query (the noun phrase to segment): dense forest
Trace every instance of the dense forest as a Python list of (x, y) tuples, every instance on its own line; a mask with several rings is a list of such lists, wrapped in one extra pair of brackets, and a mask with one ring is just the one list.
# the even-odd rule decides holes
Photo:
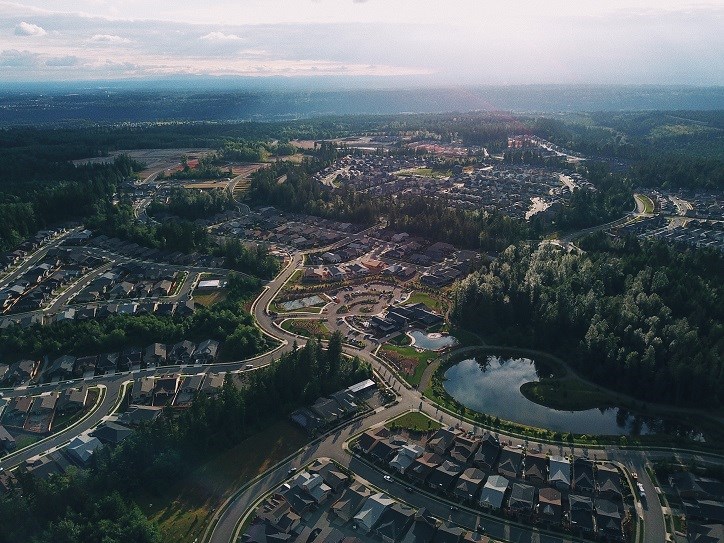
[(155, 200), (147, 207), (150, 215), (169, 214), (191, 221), (210, 218), (217, 214), (234, 208), (235, 204), (231, 195), (228, 191), (220, 189), (203, 190), (175, 188), (171, 193), (165, 203)]
[(117, 352), (128, 346), (144, 347), (154, 342), (173, 343), (183, 340), (201, 341), (205, 339), (215, 339), (222, 342), (222, 354), (229, 359), (243, 359), (263, 352), (269, 345), (267, 339), (254, 324), (253, 318), (244, 308), (244, 302), (258, 293), (261, 284), (258, 280), (232, 273), (227, 286), (227, 299), (208, 308), (197, 307), (193, 314), (187, 317), (150, 315), (115, 315), (103, 320), (96, 319), (58, 322), (43, 326), (38, 324), (28, 328), (12, 327), (0, 330), (0, 360), (12, 361), (24, 358), (39, 359), (47, 354), (52, 358), (64, 354), (81, 355)]
[[(65, 221), (83, 218), (94, 213), (96, 204), (101, 201), (110, 201), (119, 183), (139, 169), (141, 165), (126, 156), (119, 156), (112, 164), (93, 165), (59, 168), (59, 177), (52, 183), (46, 182), (4, 183), (0, 180), (0, 251), (13, 248), (40, 229)], [(0, 179), (4, 168), (0, 167)]]
[(370, 368), (357, 359), (342, 357), (341, 336), (334, 334), (326, 350), (316, 341), (310, 341), (302, 348), (293, 350), (267, 368), (248, 373), (250, 382), (242, 388), (235, 387), (229, 376), (217, 398), (198, 397), (186, 411), (167, 414), (154, 422), (143, 426), (115, 448), (104, 447), (94, 454), (91, 467), (86, 470), (71, 470), (47, 481), (21, 476), (22, 493), (0, 497), (0, 543), (35, 541), (39, 543), (160, 543), (161, 536), (156, 525), (148, 521), (135, 502), (136, 497), (162, 495), (169, 484), (215, 455), (221, 454), (273, 421), (287, 416), (295, 408), (313, 403), (315, 399), (370, 377)]
[(581, 371), (597, 382), (647, 400), (697, 406), (718, 406), (724, 401), (724, 285), (721, 280), (724, 259), (719, 253), (701, 250), (678, 251), (660, 242), (639, 242), (636, 238), (615, 241), (598, 234), (582, 241), (580, 252), (569, 253), (548, 244), (537, 248), (527, 245), (511, 246), (484, 270), (471, 275), (455, 287), (451, 317), (459, 325), (484, 334), (493, 342), (534, 347), (560, 354)]

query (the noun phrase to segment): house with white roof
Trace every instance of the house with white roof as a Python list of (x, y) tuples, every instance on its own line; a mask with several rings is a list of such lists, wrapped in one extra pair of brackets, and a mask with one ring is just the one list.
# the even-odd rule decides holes
[(396, 470), (402, 474), (404, 474), (405, 470), (418, 458), (424, 453), (424, 449), (418, 445), (414, 444), (407, 444), (402, 446), (389, 464), (391, 468)]
[(308, 494), (319, 504), (325, 501), (330, 495), (332, 491), (331, 487), (325, 483), (321, 475), (317, 473), (313, 474), (306, 471), (300, 473), (294, 478), (293, 483)]
[(353, 520), (356, 527), (365, 534), (370, 533), (384, 512), (396, 502), (391, 498), (385, 494), (381, 493), (377, 493), (367, 498), (358, 513), (354, 516)]
[(509, 480), (502, 476), (498, 475), (491, 475), (486, 482), (481, 492), (479, 502), (482, 507), (493, 509), (500, 509), (502, 505), (509, 484)]

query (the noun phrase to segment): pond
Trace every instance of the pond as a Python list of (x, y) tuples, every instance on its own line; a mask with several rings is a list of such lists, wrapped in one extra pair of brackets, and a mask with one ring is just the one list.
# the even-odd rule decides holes
[(457, 340), (453, 336), (440, 334), (441, 333), (426, 333), (419, 330), (415, 330), (408, 333), (408, 334), (412, 339), (412, 346), (424, 350), (437, 351), (457, 344)]
[(527, 399), (519, 390), (525, 382), (538, 381), (553, 374), (545, 364), (525, 358), (508, 358), (490, 355), (481, 355), (479, 359), (466, 359), (452, 366), (445, 372), (444, 388), (451, 397), (472, 410), (522, 424), (549, 429), (563, 433), (570, 432), (577, 434), (598, 435), (640, 435), (654, 433), (664, 433), (702, 440), (702, 436), (680, 424), (652, 417), (642, 417), (622, 408), (592, 409), (580, 411), (561, 411), (537, 404)]

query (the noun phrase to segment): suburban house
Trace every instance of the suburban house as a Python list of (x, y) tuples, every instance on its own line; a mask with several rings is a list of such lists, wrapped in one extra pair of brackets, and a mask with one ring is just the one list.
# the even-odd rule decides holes
[(163, 408), (159, 407), (140, 405), (133, 405), (125, 412), (120, 415), (118, 419), (119, 423), (130, 426), (137, 426), (142, 423), (147, 422), (151, 422), (160, 416)]
[(539, 490), (538, 497), (538, 518), (549, 527), (560, 526), (563, 512), (562, 503), (562, 496), (560, 492), (554, 488), (544, 487)]
[(113, 422), (105, 422), (96, 428), (91, 434), (93, 436), (99, 439), (101, 443), (105, 444), (116, 445), (120, 443), (134, 432), (131, 429)]
[(63, 380), (72, 378), (76, 359), (76, 357), (68, 355), (63, 355), (54, 360), (50, 367), (44, 372), (44, 375), (47, 380)]
[(436, 532), (433, 538), (433, 543), (459, 543), (462, 537), (464, 530), (458, 526), (452, 524), (447, 521), (443, 521)]
[(196, 347), (194, 343), (188, 340), (184, 340), (173, 345), (171, 349), (167, 353), (167, 359), (169, 363), (180, 364), (188, 364), (190, 363)]
[(79, 411), (84, 407), (88, 397), (88, 388), (85, 386), (66, 389), (61, 393), (56, 406), (56, 410), (60, 413), (70, 413)]
[(116, 372), (118, 364), (119, 354), (117, 353), (107, 353), (99, 356), (98, 361), (96, 365), (96, 373), (99, 375), (103, 375)]
[(174, 401), (173, 405), (179, 407), (187, 407), (192, 402), (199, 390), (206, 374), (200, 374), (184, 376)]
[(427, 445), (428, 449), (438, 454), (443, 455), (452, 447), (455, 439), (459, 433), (458, 431), (451, 429), (441, 428), (428, 440)]
[(153, 406), (164, 406), (170, 403), (174, 398), (178, 390), (180, 382), (180, 376), (177, 374), (168, 374), (157, 377), (155, 381), (155, 385), (153, 393)]
[(65, 449), (69, 457), (74, 461), (81, 466), (86, 466), (88, 465), (93, 454), (102, 444), (98, 438), (83, 434), (81, 434), (72, 439)]
[(154, 343), (145, 348), (143, 362), (149, 367), (153, 367), (163, 365), (166, 363), (166, 345), (161, 343)]
[(404, 474), (407, 468), (418, 458), (424, 453), (424, 449), (420, 446), (415, 444), (406, 444), (400, 448), (395, 456), (389, 464), (391, 468), (402, 474)]
[(368, 430), (359, 436), (356, 446), (362, 453), (368, 454), (375, 445), (381, 440), (389, 436), (390, 434), (389, 430), (384, 427), (378, 427), (380, 428)]
[(291, 507), (287, 501), (282, 500), (273, 506), (264, 505), (257, 512), (257, 518), (266, 522), (284, 534), (288, 534), (297, 529), (301, 521), (301, 517), (293, 511)]
[(532, 483), (540, 486), (546, 484), (548, 479), (548, 460), (545, 454), (532, 452), (528, 452), (525, 457), (524, 470), (524, 478)]
[(573, 483), (572, 488), (579, 492), (593, 493), (595, 489), (594, 464), (589, 459), (580, 457), (574, 460), (573, 465)]
[(681, 498), (686, 499), (703, 499), (724, 501), (724, 483), (718, 480), (698, 476), (690, 472), (679, 472), (672, 474), (669, 478), (670, 484), (676, 489)]
[(155, 377), (147, 376), (134, 380), (131, 396), (131, 403), (134, 405), (150, 405), (153, 401), (153, 393), (155, 385)]
[(610, 500), (598, 498), (595, 502), (595, 514), (598, 537), (604, 537), (608, 540), (621, 541), (623, 540), (622, 520), (618, 505)]
[(34, 378), (37, 374), (39, 366), (39, 362), (30, 360), (21, 360), (10, 365), (5, 375), (4, 381), (10, 386), (18, 386), (27, 383)]
[(498, 475), (491, 475), (488, 478), (480, 494), (479, 503), (482, 507), (497, 510), (501, 508), (505, 495), (509, 485), (509, 480), (502, 476)]
[(331, 487), (325, 483), (321, 475), (317, 474), (313, 474), (307, 471), (304, 471), (296, 475), (292, 482), (295, 485), (305, 491), (308, 495), (312, 497), (317, 504), (322, 503), (328, 499), (332, 491)]
[(346, 414), (344, 409), (335, 401), (329, 398), (318, 398), (317, 400), (310, 408), (314, 413), (327, 423), (333, 423), (339, 421)]
[(449, 460), (444, 460), (444, 462), (433, 469), (429, 475), (427, 481), (428, 486), (435, 490), (446, 492), (452, 488), (454, 482), (463, 470), (463, 467), (456, 463)]
[(385, 494), (381, 493), (377, 493), (368, 497), (359, 511), (353, 518), (355, 527), (367, 535), (371, 532), (384, 512), (397, 502)]
[(513, 483), (508, 504), (508, 508), (510, 512), (524, 518), (529, 518), (532, 516), (536, 500), (536, 490), (534, 486), (522, 483)]
[(500, 443), (492, 434), (486, 433), (483, 437), (480, 445), (473, 458), (473, 464), (487, 473), (492, 472), (500, 452)]
[(449, 456), (458, 463), (465, 465), (470, 463), (474, 456), (480, 444), (478, 440), (466, 435), (457, 435), (454, 440), (453, 445), (449, 452)]
[(400, 541), (413, 521), (415, 514), (415, 510), (408, 506), (398, 503), (394, 503), (391, 507), (387, 508), (380, 517), (374, 532), (386, 543), (396, 543)]
[(220, 343), (217, 341), (212, 339), (208, 339), (201, 342), (196, 349), (193, 355), (194, 361), (199, 364), (208, 364), (214, 362), (217, 357)]
[(568, 490), (571, 486), (571, 465), (570, 460), (565, 457), (559, 456), (551, 456), (549, 462), (548, 483), (553, 486), (561, 490)]
[(601, 498), (617, 501), (622, 501), (623, 496), (620, 473), (614, 466), (598, 465), (595, 476), (597, 495)]
[(325, 483), (331, 487), (332, 491), (336, 493), (347, 485), (349, 481), (349, 477), (339, 469), (335, 463), (328, 459), (317, 459), (309, 466), (308, 470), (312, 473), (321, 475)]
[(399, 438), (393, 437), (384, 439), (377, 442), (374, 447), (370, 450), (369, 454), (372, 459), (378, 462), (387, 464), (394, 454), (395, 455), (397, 451), (406, 442), (399, 443)]
[(425, 508), (421, 508), (416, 514), (414, 518), (411, 526), (403, 538), (401, 543), (431, 543), (440, 521), (431, 515)]
[(218, 393), (222, 388), (225, 380), (226, 372), (221, 372), (219, 373), (207, 373), (200, 388), (199, 392), (207, 396), (213, 396)]
[(485, 478), (485, 473), (480, 469), (473, 467), (469, 467), (460, 475), (453, 491), (454, 495), (461, 501), (472, 501), (477, 493)]
[(406, 471), (406, 475), (419, 484), (424, 484), (434, 469), (444, 461), (443, 457), (435, 453), (427, 452), (413, 462)]
[(568, 496), (569, 506), (569, 522), (573, 531), (580, 531), (586, 533), (592, 533), (594, 529), (593, 518), (593, 504), (591, 498), (572, 494)]
[(331, 510), (338, 518), (344, 522), (349, 522), (361, 507), (363, 503), (371, 494), (370, 490), (365, 486), (359, 483), (354, 483), (346, 489), (342, 495), (333, 505)]
[(98, 356), (96, 355), (86, 356), (77, 358), (75, 364), (75, 369), (74, 374), (76, 377), (89, 378), (95, 375)]
[(521, 466), (523, 458), (522, 450), (506, 446), (501, 449), (497, 470), (499, 474), (509, 478), (517, 478), (521, 470)]
[(5, 451), (9, 452), (15, 449), (16, 445), (16, 441), (14, 437), (10, 434), (4, 426), (0, 425), (0, 451), (4, 450)]

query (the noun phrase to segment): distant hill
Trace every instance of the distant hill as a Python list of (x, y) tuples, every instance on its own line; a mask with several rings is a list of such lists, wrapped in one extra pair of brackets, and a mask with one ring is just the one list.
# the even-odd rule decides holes
[(174, 121), (195, 121), (284, 120), (325, 115), (418, 113), (436, 113), (474, 110), (537, 113), (618, 111), (681, 110), (724, 110), (724, 87), (594, 86), (541, 85), (402, 89), (302, 90), (299, 85), (284, 87), (277, 82), (265, 89), (258, 84), (244, 88), (237, 84), (226, 88), (201, 84), (194, 87), (187, 82), (174, 88), (160, 83), (155, 88), (148, 83), (134, 87), (127, 83), (44, 85), (5, 85), (0, 92), (0, 126), (25, 125)]

